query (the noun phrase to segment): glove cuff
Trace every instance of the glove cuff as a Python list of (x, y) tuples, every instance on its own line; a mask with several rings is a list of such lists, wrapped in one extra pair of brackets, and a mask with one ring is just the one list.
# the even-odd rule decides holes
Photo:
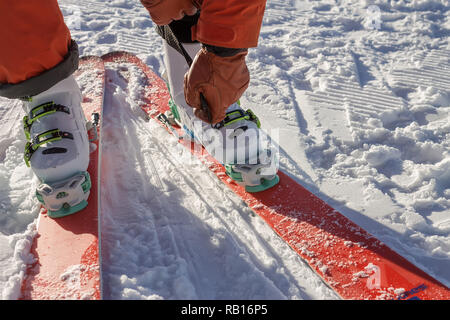
[(206, 44), (202, 44), (203, 47), (209, 52), (221, 57), (230, 57), (236, 55), (241, 52), (245, 52), (249, 50), (246, 48), (229, 48), (217, 46), (210, 45)]

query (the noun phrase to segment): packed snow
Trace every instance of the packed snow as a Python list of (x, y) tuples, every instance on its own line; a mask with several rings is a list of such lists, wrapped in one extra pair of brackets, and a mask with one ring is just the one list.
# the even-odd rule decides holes
[[(268, 0), (258, 47), (249, 50), (247, 61), (252, 82), (240, 102), (258, 115), (265, 130), (276, 134), (280, 150), (280, 168), (322, 199), (416, 265), (446, 285), (450, 285), (450, 102), (450, 2), (446, 0), (357, 1), (353, 0), (296, 1)], [(103, 118), (101, 214), (103, 284), (105, 299), (332, 299), (340, 298), (266, 224), (199, 162), (184, 163), (178, 156), (177, 141), (157, 124), (142, 117), (136, 97), (138, 81), (126, 84), (114, 69), (107, 67), (107, 83)], [(25, 139), (20, 123), (24, 114), (19, 101), (0, 98), (0, 295), (1, 299), (20, 299), (20, 287), (28, 264), (35, 260), (30, 251), (38, 220), (39, 205), (33, 195), (37, 182), (23, 160)], [(147, 12), (138, 1), (60, 0), (60, 7), (82, 55), (100, 55), (117, 49), (134, 52), (160, 75), (164, 72), (162, 45)]]

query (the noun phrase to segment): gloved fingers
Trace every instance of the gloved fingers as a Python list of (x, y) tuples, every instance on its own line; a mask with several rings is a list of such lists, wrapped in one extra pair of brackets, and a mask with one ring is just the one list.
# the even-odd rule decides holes
[(194, 115), (198, 118), (204, 122), (208, 122), (208, 118), (204, 111), (200, 109), (195, 108), (194, 111)]
[(174, 20), (178, 20), (182, 19), (186, 15), (192, 15), (196, 13), (198, 9), (193, 3), (192, 0), (141, 0), (141, 2), (148, 11), (154, 23), (158, 25), (167, 25)]
[(187, 6), (187, 7), (183, 9), (184, 14), (190, 16), (191, 16), (196, 14), (198, 10), (196, 6), (192, 5), (193, 6)]
[(190, 106), (194, 108), (201, 108), (200, 99), (200, 95), (196, 94), (195, 90), (191, 85), (189, 81), (189, 73), (186, 73), (184, 77), (184, 92), (186, 103)]
[[(192, 89), (185, 81), (185, 99), (188, 105), (194, 108), (194, 114), (202, 120), (208, 123), (214, 124), (219, 122), (223, 120), (225, 116), (226, 110), (228, 108), (228, 104), (221, 103), (220, 93), (219, 93), (218, 89), (207, 83), (198, 85)], [(202, 94), (207, 105), (203, 105), (200, 96)]]

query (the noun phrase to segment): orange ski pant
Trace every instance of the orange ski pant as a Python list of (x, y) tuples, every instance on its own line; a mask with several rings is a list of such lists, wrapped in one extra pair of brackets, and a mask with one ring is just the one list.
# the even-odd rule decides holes
[(0, 0), (0, 83), (15, 84), (21, 82), (52, 68), (62, 62), (67, 54), (71, 39), (70, 31), (65, 24), (63, 17), (58, 5), (57, 0)]

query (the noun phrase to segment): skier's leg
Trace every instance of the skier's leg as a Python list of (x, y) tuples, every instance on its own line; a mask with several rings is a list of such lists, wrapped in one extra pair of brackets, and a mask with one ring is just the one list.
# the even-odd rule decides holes
[(0, 0), (0, 40), (3, 45), (0, 51), (0, 95), (9, 98), (22, 98), (26, 115), (23, 122), (27, 142), (25, 150), (25, 161), (32, 169), (41, 182), (37, 190), (37, 197), (49, 211), (49, 216), (60, 216), (70, 214), (80, 210), (86, 205), (89, 190), (83, 190), (81, 185), (90, 179), (86, 171), (89, 161), (89, 144), (84, 114), (81, 107), (82, 96), (79, 88), (72, 74), (78, 67), (78, 49), (76, 43), (71, 39), (69, 30), (65, 24), (56, 0)]
[[(189, 131), (194, 125), (193, 121), (202, 121), (195, 118), (192, 108), (187, 105), (184, 95), (184, 75), (188, 70), (188, 66), (184, 57), (172, 47), (163, 39), (165, 71), (165, 76), (168, 83), (171, 96), (171, 109), (179, 124), (185, 124), (184, 130)], [(182, 45), (193, 59), (200, 48), (202, 46), (198, 43), (186, 43)]]
[[(267, 137), (259, 128), (259, 123), (256, 117), (250, 110), (244, 111), (237, 102), (228, 107), (226, 119), (214, 127), (194, 116), (193, 109), (186, 102), (184, 92), (184, 76), (189, 68), (184, 56), (171, 46), (170, 32), (174, 31), (176, 37), (182, 42), (190, 39), (190, 21), (186, 21), (186, 28), (181, 28), (183, 20), (174, 22), (178, 27), (157, 27), (164, 40), (164, 60), (166, 68), (166, 76), (171, 96), (171, 108), (173, 116), (191, 137), (195, 137), (205, 148), (213, 156), (220, 162), (224, 164), (228, 175), (237, 182), (245, 186), (248, 191), (255, 192), (264, 190), (273, 186), (278, 182), (275, 154), (265, 146), (271, 144)], [(190, 43), (181, 43), (189, 55), (193, 59), (201, 47), (200, 43), (190, 41)]]
[(13, 0), (0, 0), (0, 40), (2, 44), (2, 50), (0, 50), (0, 84), (16, 84), (40, 74), (54, 67), (64, 61), (71, 45), (71, 38), (69, 30), (65, 24), (56, 0)]

